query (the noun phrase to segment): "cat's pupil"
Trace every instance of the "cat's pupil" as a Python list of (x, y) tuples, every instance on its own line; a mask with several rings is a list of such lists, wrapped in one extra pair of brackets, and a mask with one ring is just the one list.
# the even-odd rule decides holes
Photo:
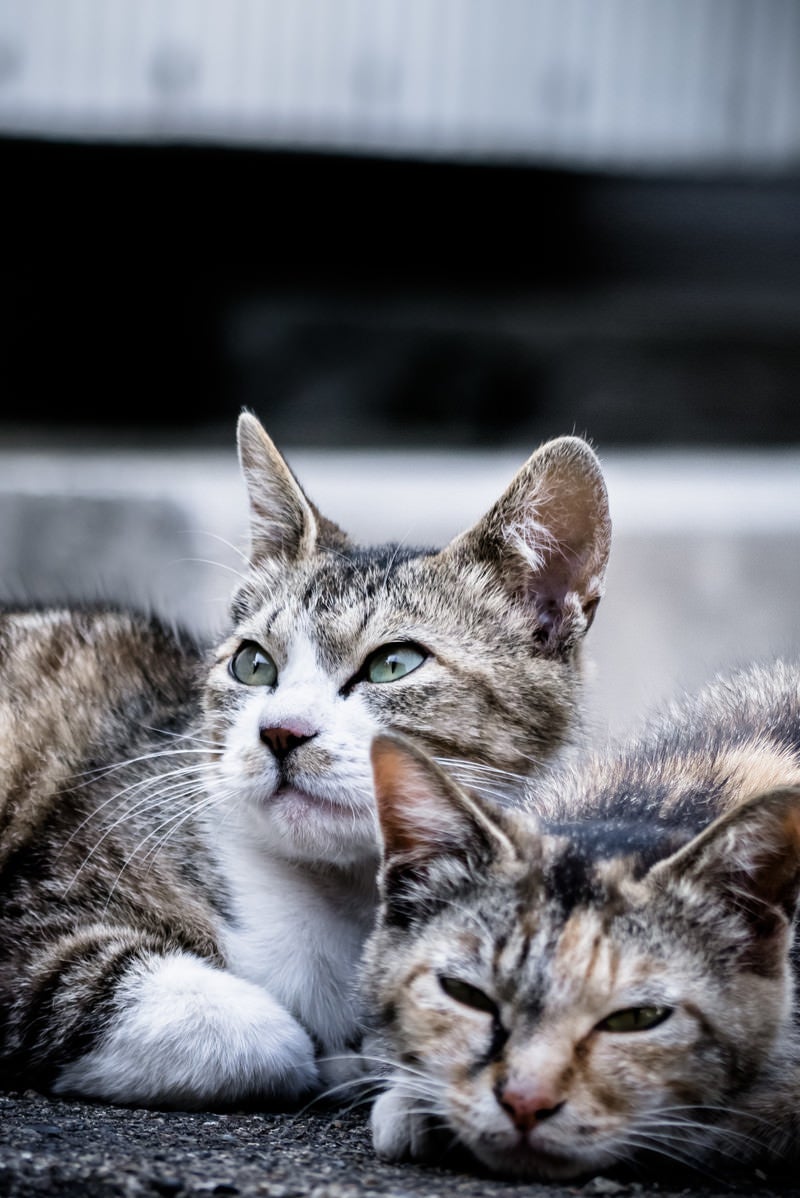
[(672, 1014), (672, 1008), (656, 1005), (628, 1008), (613, 1013), (597, 1025), (597, 1030), (621, 1033), (647, 1030), (654, 1027), (663, 1022)]
[(484, 1011), (492, 1015), (496, 1018), (498, 1014), (497, 1004), (480, 989), (460, 979), (441, 974), (438, 979), (442, 990), (453, 1000), (477, 1010)]
[(245, 642), (236, 653), (232, 659), (230, 669), (233, 676), (236, 680), (246, 685), (255, 686), (273, 686), (277, 680), (277, 667), (271, 656), (262, 648), (254, 642)]
[(364, 674), (369, 681), (375, 683), (391, 682), (403, 677), (419, 667), (429, 656), (422, 647), (410, 642), (383, 646), (371, 654), (365, 663)]

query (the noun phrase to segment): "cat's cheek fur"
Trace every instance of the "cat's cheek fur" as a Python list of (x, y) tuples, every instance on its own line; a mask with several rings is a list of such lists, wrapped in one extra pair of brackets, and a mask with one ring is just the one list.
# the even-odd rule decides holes
[[(456, 1006), (443, 993), (434, 970), (427, 968), (421, 959), (410, 962), (395, 1013), (398, 1044), (418, 1051), (423, 1046), (424, 1073), (415, 1070), (409, 1079), (401, 1071), (394, 1076), (394, 1085), (377, 1100), (372, 1115), (373, 1142), (377, 1153), (385, 1159), (426, 1159), (436, 1142), (430, 1133), (431, 1125), (446, 1126), (457, 1134), (461, 1143), (474, 1149), (476, 1135), (485, 1127), (493, 1127), (492, 1136), (498, 1135), (495, 1125), (507, 1123), (490, 1089), (485, 1090), (486, 1071), (475, 1064), (485, 1056), (493, 1038), (492, 1019), (484, 1012)], [(518, 1138), (509, 1124), (498, 1131), (504, 1147), (513, 1147)], [(446, 973), (446, 950), (436, 954)]]
[(260, 1097), (293, 1100), (314, 1086), (317, 1080), (312, 1041), (296, 1020), (261, 988), (235, 977), (189, 954), (176, 953), (165, 957), (153, 957), (135, 964), (117, 988), (117, 1016), (94, 1049), (61, 1070), (52, 1089), (57, 1093), (90, 1097), (130, 1104), (152, 1104), (192, 1109)]

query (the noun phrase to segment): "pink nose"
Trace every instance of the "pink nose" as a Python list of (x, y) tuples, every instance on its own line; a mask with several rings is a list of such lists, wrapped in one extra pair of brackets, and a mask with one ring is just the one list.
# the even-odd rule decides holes
[(518, 1130), (526, 1132), (556, 1114), (564, 1105), (564, 1100), (558, 1098), (552, 1087), (529, 1085), (518, 1082), (506, 1086), (498, 1091), (497, 1098), (500, 1105), (507, 1113)]
[(314, 734), (303, 734), (286, 727), (271, 728), (269, 727), (260, 729), (260, 738), (270, 749), (277, 760), (281, 761), (286, 758), (291, 751), (310, 740)]

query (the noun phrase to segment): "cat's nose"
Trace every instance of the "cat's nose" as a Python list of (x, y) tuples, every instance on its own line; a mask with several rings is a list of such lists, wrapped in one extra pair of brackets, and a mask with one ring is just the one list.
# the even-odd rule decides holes
[(529, 1087), (521, 1083), (504, 1086), (497, 1094), (498, 1101), (519, 1131), (527, 1132), (554, 1115), (565, 1105), (564, 1100), (560, 1100), (552, 1087), (531, 1084)]
[(282, 761), (295, 749), (313, 738), (314, 733), (306, 734), (288, 727), (265, 727), (260, 729), (260, 740), (267, 745), (276, 759)]

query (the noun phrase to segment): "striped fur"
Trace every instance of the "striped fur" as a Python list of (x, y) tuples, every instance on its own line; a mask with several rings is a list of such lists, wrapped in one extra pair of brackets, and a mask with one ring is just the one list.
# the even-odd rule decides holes
[[(338, 1070), (318, 1059), (348, 1052), (360, 1036), (351, 978), (374, 912), (377, 850), (369, 745), (375, 730), (394, 728), (445, 756), (529, 774), (551, 757), (575, 727), (579, 693), (579, 644), (600, 594), (608, 544), (608, 518), (602, 477), (591, 449), (569, 437), (535, 453), (485, 519), (441, 552), (358, 548), (311, 504), (257, 421), (245, 414), (239, 428), (240, 455), (251, 507), (251, 552), (233, 602), (229, 634), (212, 652), (140, 615), (98, 608), (0, 613), (0, 1081), (123, 1102), (194, 1107), (252, 1099), (292, 1100)], [(377, 650), (412, 644), (414, 669), (387, 684), (369, 674)], [(253, 646), (276, 672), (269, 684), (255, 685), (232, 672)], [(542, 547), (536, 560), (516, 547), (520, 527)]]
[(722, 680), (670, 712), (633, 743), (532, 784), (526, 806), (500, 808), (460, 789), (444, 772), (405, 742), (383, 737), (375, 745), (376, 792), (385, 844), (381, 917), (366, 952), (365, 988), (377, 1031), (374, 1053), (393, 1064), (392, 1079), (372, 1111), (376, 1149), (387, 1158), (424, 1157), (454, 1137), (491, 1169), (538, 1179), (563, 1179), (623, 1164), (662, 1170), (668, 1162), (715, 1170), (727, 1162), (776, 1163), (800, 1157), (800, 1046), (796, 1031), (794, 923), (800, 880), (800, 668), (779, 663)]

